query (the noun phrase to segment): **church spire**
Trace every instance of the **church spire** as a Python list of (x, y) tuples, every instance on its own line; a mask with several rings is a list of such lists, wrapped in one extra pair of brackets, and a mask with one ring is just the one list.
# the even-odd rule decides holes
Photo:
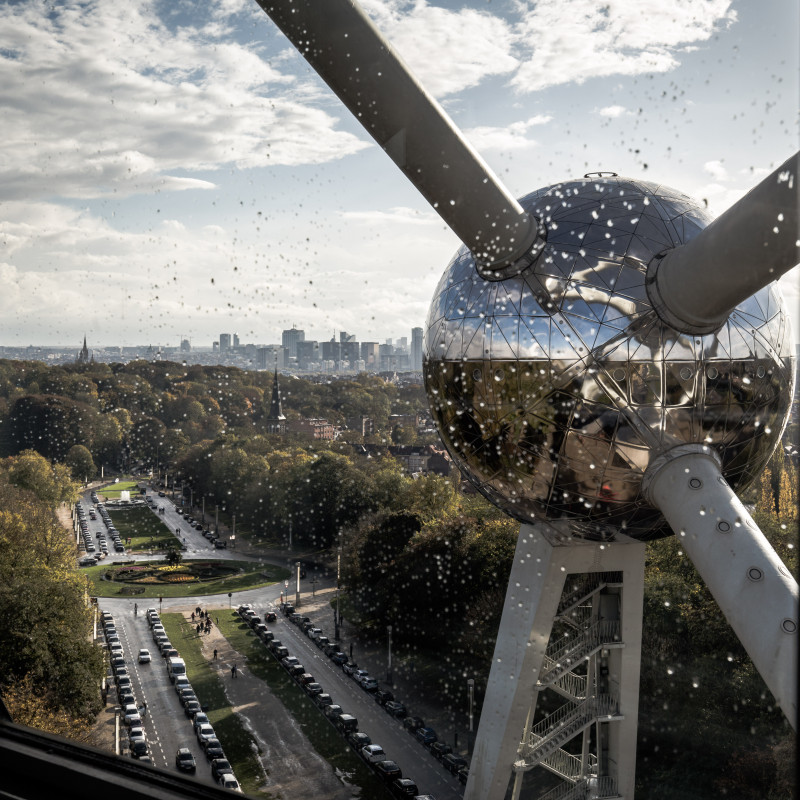
[(78, 355), (75, 363), (84, 364), (89, 363), (89, 353), (88, 351), (86, 335), (85, 334), (84, 339), (83, 346)]
[(271, 402), (269, 414), (266, 420), (267, 428), (267, 433), (278, 434), (284, 434), (286, 431), (286, 418), (283, 414), (278, 379), (277, 355), (276, 361)]

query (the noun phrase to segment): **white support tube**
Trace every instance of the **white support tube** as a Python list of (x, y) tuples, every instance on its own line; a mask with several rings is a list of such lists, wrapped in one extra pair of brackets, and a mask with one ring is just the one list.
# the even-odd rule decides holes
[(543, 243), (544, 230), (521, 206), (468, 142), (436, 100), (429, 95), (354, 0), (257, 0), (260, 6), (381, 147), (475, 256), (481, 276), (492, 281), (517, 273), (530, 264)]
[(706, 584), (793, 728), (797, 722), (798, 615), (798, 585), (722, 475), (716, 459), (708, 449), (698, 446), (695, 452), (689, 452), (689, 447), (676, 449), (672, 458), (669, 453), (656, 462), (646, 476), (645, 486), (649, 500), (660, 509)]
[(648, 270), (647, 291), (654, 308), (663, 320), (679, 331), (704, 334), (718, 329), (735, 307), (794, 267), (798, 262), (798, 196), (800, 189), (798, 170), (799, 154), (795, 154), (695, 237), (652, 261)]

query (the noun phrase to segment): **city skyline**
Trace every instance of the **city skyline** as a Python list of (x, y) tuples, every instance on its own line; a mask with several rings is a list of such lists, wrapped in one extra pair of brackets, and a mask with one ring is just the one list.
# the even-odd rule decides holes
[[(10, 346), (49, 345), (81, 340), (136, 345), (143, 342), (210, 341), (235, 326), (243, 340), (260, 341), (264, 330), (283, 330), (299, 319), (314, 332), (359, 329), (361, 339), (380, 342), (405, 326), (404, 319), (423, 323), (438, 280), (460, 243), (250, 0), (233, 0), (214, 6), (191, 2), (175, 7), (136, 0), (123, 6), (77, 2), (42, 15), (32, 2), (0, 6), (0, 102), (6, 130), (0, 167), (0, 282), (0, 340)], [(602, 10), (586, 0), (495, 6), (477, 2), (370, 0), (365, 9), (514, 195), (600, 169), (671, 186), (722, 212), (796, 149), (797, 7), (771, 0), (755, 5), (737, 0), (684, 0), (679, 11), (648, 0)], [(796, 269), (782, 280), (797, 339), (800, 334)]]

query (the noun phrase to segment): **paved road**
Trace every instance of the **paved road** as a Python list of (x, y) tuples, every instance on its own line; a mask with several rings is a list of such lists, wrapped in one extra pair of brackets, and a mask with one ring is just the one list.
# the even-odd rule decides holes
[[(277, 636), (345, 711), (357, 717), (360, 730), (367, 732), (401, 768), (404, 776), (414, 779), (422, 793), (432, 794), (438, 800), (461, 800), (464, 787), (440, 765), (402, 726), (401, 722), (392, 718), (365, 692), (324, 655), (302, 631), (279, 614), (277, 623), (270, 626)], [(147, 702), (146, 734), (154, 764), (174, 769), (174, 754), (177, 747), (191, 747), (198, 764), (197, 779), (211, 783), (210, 769), (166, 673), (163, 660), (153, 644), (150, 629), (143, 614), (133, 615), (133, 604), (138, 601), (141, 613), (150, 605), (159, 607), (155, 600), (100, 598), (100, 608), (114, 614), (138, 703)], [(239, 592), (230, 599), (225, 595), (194, 597), (165, 598), (160, 607), (163, 612), (198, 605), (212, 609), (250, 603), (259, 611), (276, 610), (285, 585), (280, 584)], [(156, 498), (166, 511), (160, 515), (173, 530), (180, 526), (186, 538), (188, 553), (217, 558), (244, 558), (234, 552), (214, 549), (198, 531), (190, 529), (179, 511), (165, 498)], [(153, 663), (140, 665), (135, 660), (140, 648), (148, 648), (153, 655)], [(92, 532), (103, 529), (102, 519), (88, 522)], [(332, 581), (330, 577), (316, 583), (319, 590)], [(290, 582), (289, 595), (294, 597), (294, 583)], [(142, 559), (141, 554), (136, 555), (125, 560)], [(87, 512), (92, 504), (84, 500)], [(332, 638), (334, 632), (325, 631)]]
[[(124, 602), (101, 599), (101, 610), (108, 610), (113, 614), (133, 686), (133, 692), (138, 706), (146, 702), (147, 712), (143, 721), (149, 752), (155, 766), (175, 769), (175, 752), (180, 747), (189, 747), (195, 756), (197, 763), (196, 779), (213, 784), (208, 763), (193, 733), (192, 724), (186, 716), (167, 674), (164, 661), (154, 644), (150, 628), (143, 611), (135, 617)], [(149, 649), (153, 660), (149, 663), (138, 664), (139, 649)], [(121, 741), (126, 742), (125, 728), (121, 726)], [(110, 700), (114, 700), (114, 695), (110, 693)]]

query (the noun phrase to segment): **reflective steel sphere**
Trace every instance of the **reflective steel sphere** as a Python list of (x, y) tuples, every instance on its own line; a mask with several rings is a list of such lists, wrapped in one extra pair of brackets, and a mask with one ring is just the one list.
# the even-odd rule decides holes
[(482, 280), (467, 249), (459, 250), (441, 279), (430, 308), (425, 331), (425, 383), (432, 411), (445, 445), (465, 476), (491, 501), (520, 521), (567, 518), (573, 535), (600, 538), (617, 529), (642, 540), (668, 534), (661, 513), (648, 504), (641, 491), (641, 479), (651, 460), (664, 450), (688, 442), (705, 443), (716, 449), (723, 463), (723, 473), (735, 491), (745, 489), (761, 471), (783, 432), (793, 392), (794, 360), (789, 321), (775, 283), (736, 308), (719, 332), (703, 336), (682, 334), (662, 322), (649, 303), (645, 287), (646, 268), (654, 255), (689, 240), (712, 220), (705, 211), (685, 195), (660, 185), (614, 177), (589, 177), (535, 191), (519, 202), (547, 225), (547, 246), (536, 262), (519, 276), (495, 282)]

